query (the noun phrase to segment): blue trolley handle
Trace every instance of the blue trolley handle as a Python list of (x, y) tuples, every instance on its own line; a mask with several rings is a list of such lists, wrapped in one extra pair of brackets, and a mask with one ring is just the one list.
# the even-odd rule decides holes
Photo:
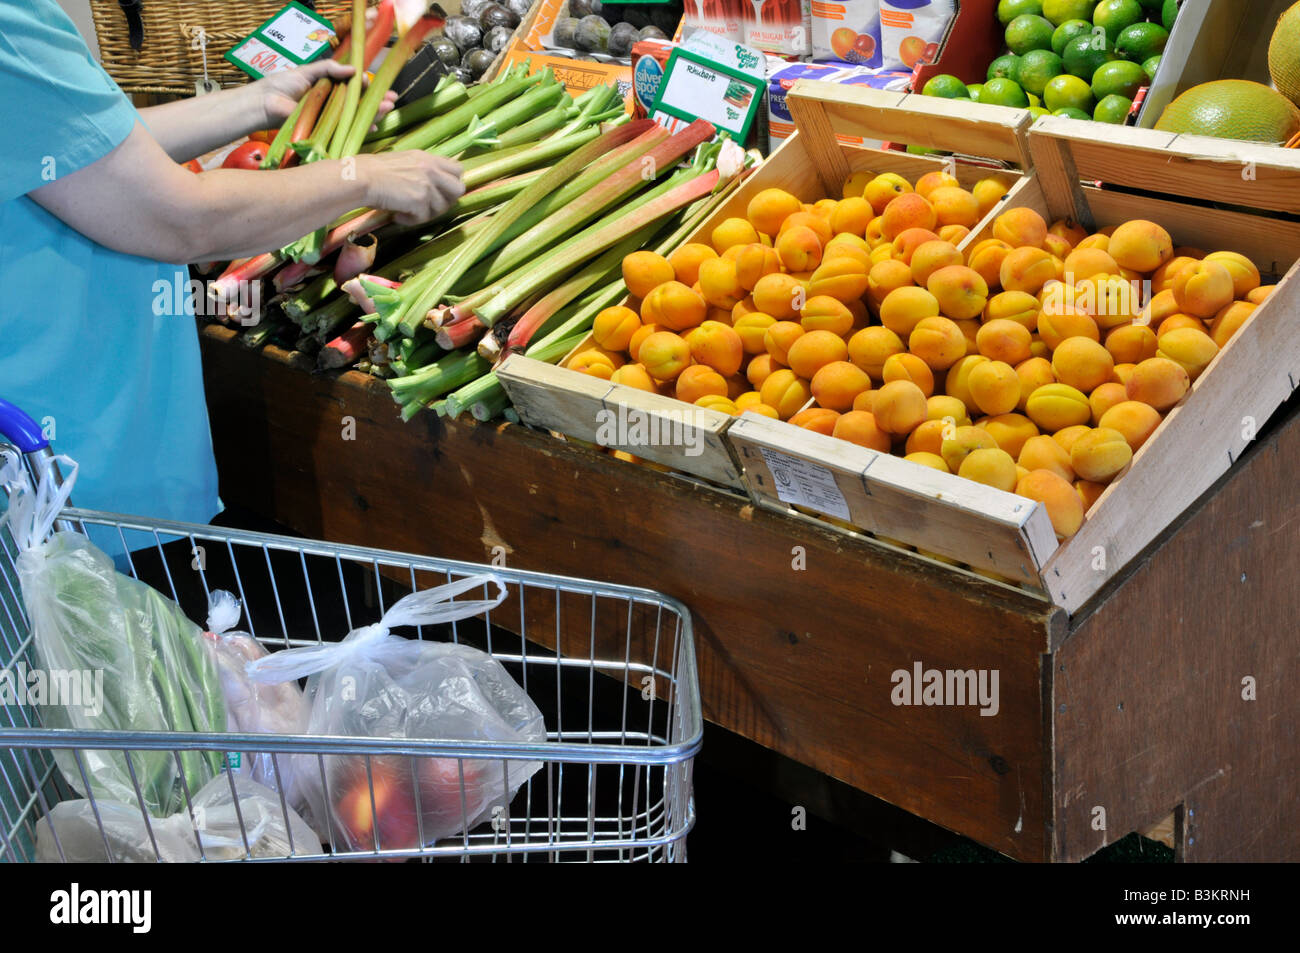
[(41, 429), (37, 422), (22, 410), (8, 401), (0, 399), (0, 436), (8, 440), (24, 454), (32, 454), (49, 449), (49, 442), (44, 437)]

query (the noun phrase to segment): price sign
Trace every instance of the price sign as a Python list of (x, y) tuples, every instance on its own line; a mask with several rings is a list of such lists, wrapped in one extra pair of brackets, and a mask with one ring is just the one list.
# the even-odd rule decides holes
[(738, 142), (742, 143), (761, 104), (764, 83), (762, 79), (721, 64), (685, 48), (676, 48), (667, 61), (650, 116), (662, 123), (670, 125), (674, 119), (689, 122), (695, 119), (705, 119), (721, 131), (725, 131)]
[(335, 32), (330, 22), (297, 2), (290, 2), (225, 54), (224, 58), (256, 79), (313, 61), (329, 51)]

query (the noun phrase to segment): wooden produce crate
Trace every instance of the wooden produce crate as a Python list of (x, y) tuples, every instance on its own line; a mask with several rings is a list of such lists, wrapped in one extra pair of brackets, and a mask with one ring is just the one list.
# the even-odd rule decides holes
[[(913, 181), (928, 172), (948, 169), (967, 187), (991, 174), (990, 164), (1008, 181), (1021, 179), (1023, 173), (1002, 164), (1027, 165), (1029, 158), (1027, 131), (1031, 117), (1027, 111), (992, 106), (975, 117), (947, 100), (800, 80), (787, 96), (797, 129), (687, 241), (708, 243), (712, 229), (725, 218), (744, 215), (751, 196), (768, 187), (784, 188), (806, 202), (839, 194), (844, 180), (854, 171), (895, 172)], [(738, 490), (746, 489), (740, 468), (724, 436), (738, 422), (737, 418), (525, 358), (513, 356), (498, 372), (523, 422), (577, 439), (602, 444), (694, 476)], [(874, 140), (906, 137), (934, 148), (977, 153), (981, 162), (958, 156), (947, 159), (845, 145), (837, 140), (836, 134)], [(644, 421), (673, 439), (648, 444), (638, 439), (619, 440), (620, 435), (639, 436), (632, 427), (619, 427), (610, 435), (610, 423)], [(1009, 569), (1009, 557), (999, 557), (995, 564)]]

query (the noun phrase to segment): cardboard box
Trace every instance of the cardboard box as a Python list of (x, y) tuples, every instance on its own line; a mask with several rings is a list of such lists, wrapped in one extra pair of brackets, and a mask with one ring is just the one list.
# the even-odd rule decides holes
[[(782, 68), (769, 75), (767, 95), (768, 101), (768, 153), (772, 152), (794, 133), (794, 123), (786, 102), (786, 94), (799, 79), (813, 79), (843, 85), (862, 86), (889, 91), (903, 91), (910, 80), (910, 74), (896, 71), (878, 71), (842, 63), (795, 63)], [(882, 143), (838, 135), (838, 140), (844, 145), (863, 145), (873, 148), (880, 148)]]

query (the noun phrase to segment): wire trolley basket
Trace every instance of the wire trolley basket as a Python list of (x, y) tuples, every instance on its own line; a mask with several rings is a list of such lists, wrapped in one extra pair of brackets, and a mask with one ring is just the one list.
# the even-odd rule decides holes
[[(502, 665), (545, 716), (546, 739), (532, 744), (429, 739), (43, 728), (40, 705), (11, 697), (0, 708), (0, 862), (35, 861), (41, 827), (46, 839), (40, 860), (67, 859), (41, 820), (61, 801), (86, 797), (108, 860), (167, 860), (158, 845), (161, 820), (149, 814), (137, 775), (142, 759), (166, 751), (180, 768), (183, 752), (215, 752), (222, 761), (238, 814), (232, 758), (265, 755), (277, 772), (305, 754), (328, 792), (326, 761), (346, 757), (364, 764), (371, 843), (350, 846), (332, 819), (317, 833), (323, 843), (295, 843), (284, 793), (278, 802), (290, 849), (266, 856), (239, 814), (239, 836), (218, 850), (200, 835), (202, 811), (185, 785), (184, 805), (200, 860), (516, 860), (528, 862), (680, 862), (686, 860), (686, 836), (695, 822), (691, 768), (703, 735), (690, 612), (677, 601), (646, 589), (275, 535), (137, 518), (68, 507), (59, 526), (81, 530), (102, 547), (116, 549), (120, 570), (159, 589), (196, 621), (205, 617), (209, 592), (226, 588), (243, 601), (243, 628), (271, 651), (332, 641), (358, 626), (375, 622), (399, 596), (491, 571), (506, 584), (507, 597), (496, 609), (451, 624), (401, 630), (407, 637), (470, 645), (486, 652)], [(426, 840), (416, 807), (417, 830), (404, 840), (385, 828), (381, 766), (397, 764), (413, 778), (434, 759), (461, 784), (461, 827), (455, 836)], [(16, 571), (17, 547), (7, 527), (0, 527), (0, 689), (37, 669), (36, 651)], [(125, 758), (136, 795), (130, 819), (145, 831), (137, 857), (115, 857), (104, 819), (124, 806), (95, 801), (85, 771), (97, 751)], [(471, 828), (464, 812), (466, 768), (485, 764), (504, 790), (490, 819)], [(542, 765), (510, 798), (507, 766), (521, 760)], [(29, 466), (41, 467), (50, 451), (24, 449)]]

